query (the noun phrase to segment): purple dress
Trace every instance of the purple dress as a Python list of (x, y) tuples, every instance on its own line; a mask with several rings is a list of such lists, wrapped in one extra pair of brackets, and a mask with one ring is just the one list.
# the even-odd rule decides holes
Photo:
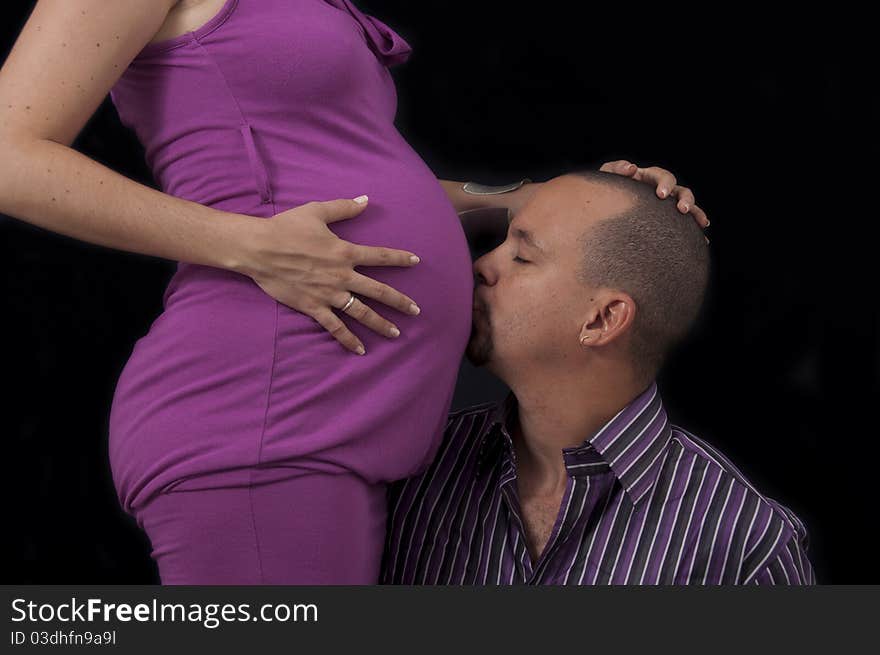
[(365, 357), (350, 353), (313, 319), (274, 300), (245, 275), (181, 262), (164, 295), (164, 309), (136, 345), (118, 380), (110, 414), (110, 464), (120, 503), (149, 535), (163, 584), (278, 584), (376, 583), (386, 523), (385, 483), (423, 471), (435, 456), (449, 409), (459, 363), (470, 333), (473, 280), (470, 256), (458, 216), (434, 174), (394, 128), (397, 93), (387, 67), (407, 60), (411, 47), (384, 23), (359, 11), (347, 0), (227, 0), (217, 15), (196, 31), (144, 47), (110, 92), (122, 122), (136, 132), (158, 185), (164, 192), (225, 211), (266, 218), (308, 202), (369, 195), (371, 201), (359, 216), (328, 226), (338, 237), (355, 243), (411, 250), (422, 258), (414, 268), (358, 267), (359, 271), (410, 295), (423, 310), (413, 317), (367, 299), (367, 303), (401, 328), (397, 340), (380, 336), (345, 314), (338, 314), (367, 347)]

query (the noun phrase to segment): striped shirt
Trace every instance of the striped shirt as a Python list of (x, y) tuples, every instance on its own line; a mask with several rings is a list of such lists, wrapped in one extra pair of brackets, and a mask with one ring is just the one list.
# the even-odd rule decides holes
[(804, 525), (790, 509), (759, 492), (728, 459), (707, 443), (669, 422), (655, 382), (580, 446), (561, 449), (568, 476), (567, 487), (549, 541), (535, 563), (528, 552), (518, 497), (510, 421), (518, 405), (512, 392), (501, 403), (486, 403), (451, 413), (434, 462), (420, 475), (396, 482), (389, 487), (389, 522), (381, 573), (382, 584), (574, 584), (578, 585), (611, 584), (815, 584), (814, 571), (807, 557), (808, 534)]

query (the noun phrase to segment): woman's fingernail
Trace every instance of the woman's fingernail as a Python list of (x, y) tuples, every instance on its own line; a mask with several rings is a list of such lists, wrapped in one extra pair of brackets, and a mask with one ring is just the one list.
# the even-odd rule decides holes
[(362, 204), (366, 203), (368, 200), (368, 196), (366, 195), (362, 195), (353, 199), (356, 203)]
[(416, 315), (420, 313), (420, 308), (414, 303), (410, 305), (409, 309), (410, 313)]
[(666, 188), (661, 187), (659, 190), (660, 196), (664, 198), (667, 196), (668, 192)]
[(400, 330), (395, 327), (394, 327), (389, 330), (389, 333), (394, 337), (398, 337), (400, 334)]
[(414, 264), (416, 264), (420, 262), (420, 258), (419, 257), (415, 255), (411, 255), (410, 258), (410, 262)]
[(709, 220), (707, 218), (706, 220), (706, 227), (708, 228), (711, 224)]
[(689, 206), (687, 203), (683, 203), (682, 206), (683, 210), (686, 212), (690, 211), (689, 210)]
[(356, 349), (357, 354), (359, 355), (363, 355), (365, 354), (365, 350), (363, 346), (361, 345), (359, 345)]

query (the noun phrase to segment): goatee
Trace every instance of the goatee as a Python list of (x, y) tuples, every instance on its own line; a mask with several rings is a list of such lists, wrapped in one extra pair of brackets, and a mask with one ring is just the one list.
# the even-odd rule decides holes
[(485, 365), (491, 358), (493, 347), (489, 318), (485, 312), (474, 311), (471, 332), (465, 353), (468, 360), (473, 366), (479, 367)]

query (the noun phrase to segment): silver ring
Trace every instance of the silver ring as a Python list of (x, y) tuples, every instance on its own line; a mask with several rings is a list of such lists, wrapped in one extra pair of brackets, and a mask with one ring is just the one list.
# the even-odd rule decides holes
[(350, 298), (348, 301), (340, 310), (344, 312), (352, 305), (356, 298), (355, 298), (354, 294), (350, 292)]

